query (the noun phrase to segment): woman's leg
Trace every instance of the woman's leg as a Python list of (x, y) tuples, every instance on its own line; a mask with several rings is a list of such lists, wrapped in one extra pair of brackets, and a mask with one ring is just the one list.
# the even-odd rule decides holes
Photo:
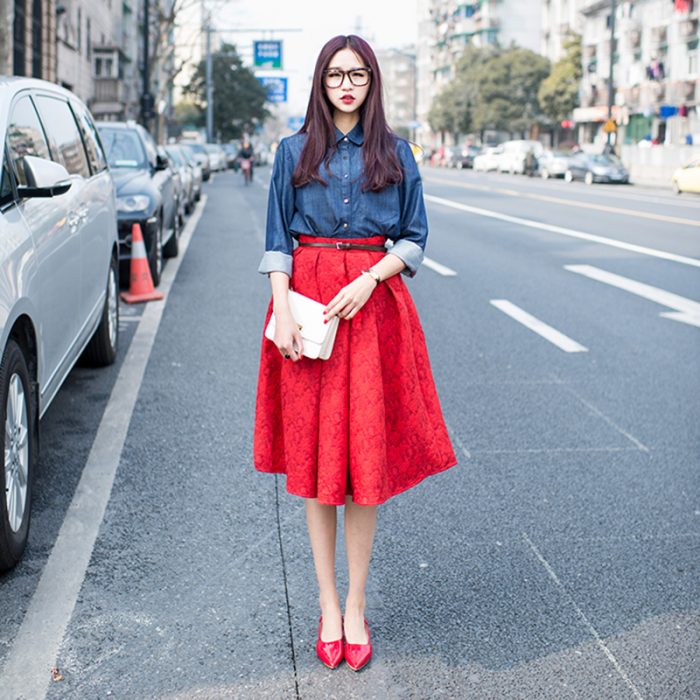
[(342, 635), (342, 615), (336, 585), (334, 564), (335, 560), (336, 529), (337, 523), (336, 506), (321, 504), (315, 499), (305, 499), (307, 523), (319, 588), (319, 600), (323, 619), (322, 636), (322, 641), (333, 641), (339, 639)]
[(364, 506), (354, 503), (351, 496), (346, 496), (345, 515), (345, 536), (348, 565), (349, 583), (345, 609), (344, 625), (347, 642), (355, 644), (367, 643), (364, 625), (365, 599), (365, 592), (376, 522), (377, 506)]

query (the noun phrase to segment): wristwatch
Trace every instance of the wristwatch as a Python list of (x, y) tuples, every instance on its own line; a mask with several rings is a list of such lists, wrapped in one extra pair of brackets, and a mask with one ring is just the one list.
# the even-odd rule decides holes
[(377, 284), (379, 284), (382, 280), (379, 274), (374, 270), (372, 268), (360, 271), (364, 274), (368, 274), (374, 279)]

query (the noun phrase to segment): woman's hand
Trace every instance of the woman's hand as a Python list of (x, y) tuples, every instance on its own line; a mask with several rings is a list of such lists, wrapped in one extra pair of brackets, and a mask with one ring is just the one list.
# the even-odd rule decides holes
[(276, 321), (275, 328), (274, 342), (283, 357), (290, 359), (295, 362), (301, 359), (303, 352), (303, 341), (298, 327), (294, 320), (290, 311), (286, 309), (287, 310), (274, 312)]
[(339, 292), (329, 303), (324, 311), (326, 318), (327, 322), (335, 315), (346, 320), (352, 319), (361, 309), (370, 297), (378, 283), (368, 274), (361, 274), (360, 276), (344, 287)]

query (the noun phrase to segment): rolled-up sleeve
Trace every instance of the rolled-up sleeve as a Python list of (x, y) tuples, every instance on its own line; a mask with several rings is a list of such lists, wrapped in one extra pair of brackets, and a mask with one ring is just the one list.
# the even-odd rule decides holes
[(287, 143), (282, 139), (276, 152), (269, 189), (266, 228), (266, 238), (265, 251), (257, 271), (265, 275), (275, 271), (286, 272), (291, 278), (292, 270), (293, 239), (288, 229), (294, 213), (294, 189), (291, 182), (293, 169), (292, 159)]
[(423, 260), (428, 231), (427, 218), (423, 196), (422, 181), (417, 165), (409, 144), (402, 139), (399, 143), (398, 151), (404, 175), (399, 187), (401, 211), (400, 222), (400, 235), (391, 248), (390, 252), (400, 258), (407, 267), (401, 272), (411, 277), (415, 275)]

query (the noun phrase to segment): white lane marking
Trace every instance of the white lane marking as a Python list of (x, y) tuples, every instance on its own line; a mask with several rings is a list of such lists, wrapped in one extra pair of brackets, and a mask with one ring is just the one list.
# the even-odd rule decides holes
[(445, 266), (426, 256), (423, 259), (423, 265), (443, 276), (451, 277), (457, 275), (456, 271), (446, 266)]
[[(79, 593), (111, 492), (131, 418), (147, 364), (165, 306), (165, 302), (149, 304), (145, 310), (111, 393), (80, 480), (21, 626), (8, 654), (0, 678), (3, 698), (44, 698), (50, 682), (50, 668), (55, 665), (56, 658)], [(160, 287), (167, 297), (208, 198), (205, 194), (185, 227), (180, 243), (180, 256), (168, 261), (163, 271)]]
[(700, 303), (653, 286), (643, 283), (588, 265), (564, 265), (565, 269), (590, 278), (624, 290), (674, 310), (673, 312), (662, 312), (661, 316), (686, 323), (700, 328)]
[(693, 258), (629, 243), (568, 228), (539, 222), (467, 205), (447, 199), (427, 194), (423, 196), (427, 201), (463, 211), (508, 222), (557, 234), (589, 241), (646, 255), (696, 267), (700, 267), (700, 259)]
[(554, 376), (564, 389), (570, 393), (590, 410), (594, 414), (600, 418), (635, 445), (641, 451), (649, 453), (650, 449), (634, 436), (623, 428), (610, 418), (594, 405), (581, 396), (576, 390), (574, 390), (570, 383), (558, 379)]
[(521, 308), (507, 300), (501, 299), (492, 299), (490, 303), (509, 316), (555, 345), (565, 352), (587, 352), (588, 349), (552, 327), (521, 309)]
[(567, 599), (574, 609), (579, 618), (595, 640), (598, 646), (633, 693), (638, 700), (643, 700), (642, 696), (632, 681), (622, 668), (620, 664), (609, 648), (605, 643), (598, 632), (578, 605), (569, 591), (562, 583), (556, 573), (524, 530), (521, 534), (532, 551), (540, 562), (563, 596)]
[(449, 423), (445, 422), (446, 427), (453, 440), (466, 459), (471, 459), (471, 455), (470, 451), (466, 448), (456, 432)]

